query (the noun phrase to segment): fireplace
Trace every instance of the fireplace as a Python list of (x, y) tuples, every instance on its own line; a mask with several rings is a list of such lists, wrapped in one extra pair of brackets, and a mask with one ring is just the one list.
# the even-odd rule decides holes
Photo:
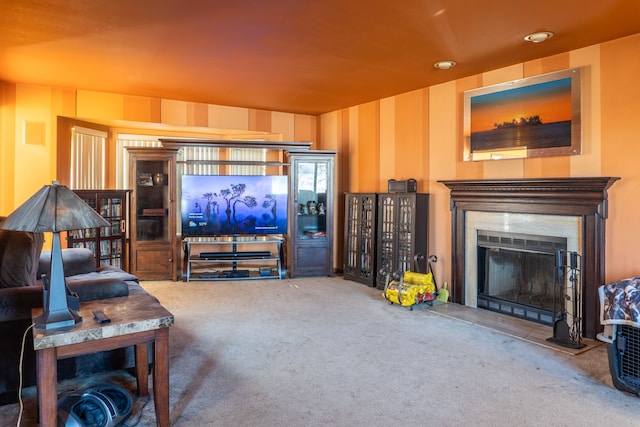
[(558, 251), (566, 251), (567, 239), (562, 237), (506, 232), (496, 232), (484, 230), (477, 230), (477, 306), (479, 307), (551, 326), (554, 321), (554, 305), (559, 297), (556, 274), (556, 255)]
[[(591, 178), (570, 178), (439, 181), (450, 189), (452, 220), (452, 251), (451, 294), (452, 301), (460, 304), (491, 309), (546, 324), (551, 324), (553, 317), (547, 299), (553, 296), (553, 253), (559, 249), (577, 252), (581, 257), (583, 266), (580, 287), (582, 298), (580, 310), (583, 335), (593, 339), (600, 330), (597, 288), (604, 283), (605, 253), (605, 221), (607, 217), (607, 190), (619, 178), (607, 177)], [(517, 289), (506, 290), (505, 284), (486, 283), (486, 279), (511, 282)]]

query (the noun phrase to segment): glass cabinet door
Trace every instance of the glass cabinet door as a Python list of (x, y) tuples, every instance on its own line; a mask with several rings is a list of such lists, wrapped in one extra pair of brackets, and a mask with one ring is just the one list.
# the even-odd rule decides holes
[(397, 274), (395, 263), (395, 254), (397, 250), (396, 243), (397, 200), (394, 195), (384, 194), (379, 196), (378, 229), (378, 260), (377, 265), (379, 277), (377, 279), (377, 284), (384, 284), (386, 276)]
[(345, 193), (345, 217), (344, 264), (343, 277), (348, 280), (353, 280), (371, 286), (375, 286), (376, 268), (376, 234), (377, 226), (376, 221), (377, 195), (373, 193)]
[(412, 271), (415, 247), (414, 240), (415, 227), (414, 223), (415, 209), (415, 194), (388, 194), (380, 196), (380, 208), (379, 268), (383, 269), (386, 274), (393, 274), (400, 275), (405, 271)]
[(398, 195), (396, 203), (397, 209), (396, 229), (397, 235), (396, 248), (397, 246), (396, 263), (394, 267), (397, 271), (415, 271), (413, 268), (414, 250), (415, 246), (413, 241), (415, 227), (414, 223), (415, 207), (415, 196), (411, 195)]
[(359, 263), (359, 274), (367, 284), (374, 285), (373, 281), (375, 276), (375, 234), (376, 226), (375, 222), (376, 198), (375, 194), (363, 196), (360, 202), (360, 243), (359, 248), (360, 252)]
[(296, 164), (296, 174), (297, 178), (295, 192), (295, 198), (297, 205), (297, 240), (315, 239), (327, 241), (327, 217), (326, 213), (327, 203), (327, 195), (329, 175), (329, 168), (327, 162), (301, 161)]
[(344, 271), (343, 273), (345, 278), (358, 277), (358, 250), (360, 235), (360, 213), (359, 206), (360, 196), (356, 194), (345, 194), (345, 221), (344, 225), (345, 229), (344, 254)]
[(99, 204), (101, 214), (110, 225), (100, 228), (100, 235), (104, 238), (100, 243), (100, 266), (113, 265), (122, 268), (121, 261), (123, 254), (122, 240), (125, 229), (124, 223), (125, 223), (123, 208), (125, 201), (119, 197), (110, 197), (99, 194)]
[(168, 212), (169, 200), (167, 181), (167, 161), (145, 160), (138, 160), (136, 163), (137, 179), (136, 232), (136, 237), (138, 241), (165, 241), (169, 240)]

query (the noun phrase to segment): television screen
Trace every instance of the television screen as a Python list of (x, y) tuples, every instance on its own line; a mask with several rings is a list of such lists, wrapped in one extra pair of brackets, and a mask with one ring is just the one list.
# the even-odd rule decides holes
[(209, 175), (182, 175), (181, 201), (182, 236), (250, 235), (261, 234), (287, 234), (287, 205), (288, 183), (287, 176), (231, 176)]

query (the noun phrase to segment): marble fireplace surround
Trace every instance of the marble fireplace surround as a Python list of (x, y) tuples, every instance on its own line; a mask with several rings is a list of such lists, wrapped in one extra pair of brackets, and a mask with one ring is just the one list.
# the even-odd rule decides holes
[(502, 219), (509, 213), (521, 223), (528, 219), (544, 221), (543, 215), (557, 216), (560, 221), (564, 216), (573, 227), (581, 230), (575, 241), (579, 247), (575, 247), (582, 257), (581, 285), (583, 322), (582, 329), (584, 337), (594, 339), (600, 331), (597, 288), (605, 281), (605, 222), (607, 217), (608, 197), (607, 191), (619, 177), (578, 177), (572, 178), (508, 179), (484, 180), (438, 180), (449, 189), (452, 224), (451, 275), (451, 300), (456, 303), (475, 306), (476, 302), (466, 300), (475, 296), (474, 288), (478, 286), (475, 275), (468, 276), (466, 272), (468, 218), (475, 222), (482, 218), (482, 213), (492, 213), (485, 216)]

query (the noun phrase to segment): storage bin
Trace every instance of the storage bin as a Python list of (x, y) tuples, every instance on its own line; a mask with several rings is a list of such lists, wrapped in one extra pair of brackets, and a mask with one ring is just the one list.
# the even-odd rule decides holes
[(640, 277), (633, 277), (602, 286), (599, 289), (601, 308), (601, 322), (604, 326), (604, 332), (598, 335), (598, 339), (606, 343), (608, 356), (609, 368), (614, 386), (618, 389), (627, 392), (640, 395)]
[(624, 325), (613, 325), (611, 338), (601, 335), (598, 336), (599, 339), (606, 342), (609, 368), (614, 386), (623, 391), (635, 394), (640, 394), (640, 329), (632, 326)]

